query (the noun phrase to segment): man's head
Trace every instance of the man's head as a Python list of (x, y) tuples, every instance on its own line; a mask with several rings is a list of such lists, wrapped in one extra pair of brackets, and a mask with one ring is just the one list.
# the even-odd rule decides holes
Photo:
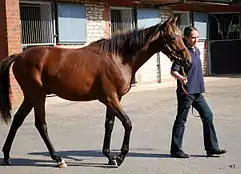
[(194, 47), (197, 43), (199, 39), (199, 35), (198, 31), (195, 27), (191, 26), (189, 26), (185, 28), (184, 31), (184, 38), (186, 42), (187, 46), (192, 47)]

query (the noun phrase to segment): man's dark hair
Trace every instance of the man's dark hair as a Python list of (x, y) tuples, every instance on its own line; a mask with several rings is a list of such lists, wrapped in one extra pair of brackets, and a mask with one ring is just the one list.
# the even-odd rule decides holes
[(189, 37), (192, 31), (197, 30), (195, 31), (199, 31), (193, 26), (189, 26), (185, 28), (184, 31), (184, 37)]

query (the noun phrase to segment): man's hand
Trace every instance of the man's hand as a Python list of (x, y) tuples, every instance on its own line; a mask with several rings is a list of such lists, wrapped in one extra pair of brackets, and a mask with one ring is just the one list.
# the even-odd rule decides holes
[(180, 80), (181, 84), (182, 84), (182, 88), (185, 94), (188, 95), (188, 93), (184, 86), (187, 84), (187, 79), (185, 77), (178, 73), (178, 71), (172, 71), (171, 69), (171, 75), (175, 78), (179, 80)]
[(179, 79), (181, 83), (181, 84), (185, 86), (187, 83), (187, 79), (182, 76), (181, 75)]
[(187, 79), (183, 76), (181, 74), (180, 75), (178, 71), (171, 71), (171, 75), (175, 78), (179, 80), (180, 80), (180, 81), (182, 85), (186, 85), (187, 81)]

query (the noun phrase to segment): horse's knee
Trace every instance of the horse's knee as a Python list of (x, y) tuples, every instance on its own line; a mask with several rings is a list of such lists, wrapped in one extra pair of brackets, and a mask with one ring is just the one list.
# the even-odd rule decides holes
[(127, 120), (125, 124), (125, 127), (126, 131), (131, 132), (132, 128), (132, 124), (130, 120)]
[(114, 124), (114, 120), (107, 120), (105, 123), (105, 129), (109, 130), (110, 131), (114, 130), (113, 129)]
[(42, 123), (38, 121), (35, 121), (35, 126), (38, 130), (42, 130), (47, 131), (47, 125)]

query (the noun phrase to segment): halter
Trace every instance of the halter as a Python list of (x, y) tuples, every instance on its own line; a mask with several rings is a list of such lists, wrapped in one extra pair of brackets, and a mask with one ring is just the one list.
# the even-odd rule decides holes
[[(169, 57), (171, 61), (179, 61), (178, 63), (180, 64), (181, 63), (179, 62), (184, 60), (182, 59), (181, 58), (176, 55), (178, 55), (186, 50), (186, 49), (185, 47), (179, 50), (173, 50), (168, 44), (167, 39), (168, 38), (164, 37), (164, 44), (165, 42), (164, 46), (164, 50), (165, 49), (169, 52), (166, 54), (168, 54), (167, 56)], [(170, 36), (173, 41), (174, 39), (175, 41), (176, 37), (180, 37), (177, 35), (172, 35), (174, 36)], [(167, 34), (166, 36), (168, 36)]]
[(168, 45), (167, 38), (168, 36), (171, 37), (171, 40), (175, 40), (177, 38), (175, 37), (180, 37), (180, 36), (176, 34), (174, 35), (169, 35), (165, 34), (165, 33), (164, 29), (162, 25), (158, 25), (158, 28), (157, 26), (156, 30), (153, 35), (157, 32), (161, 32), (162, 37), (163, 35), (164, 46), (162, 51), (164, 51), (162, 52), (168, 56), (171, 61), (175, 61), (180, 65), (184, 66), (184, 62), (183, 62), (184, 60), (177, 56), (181, 53), (185, 51), (186, 51), (186, 47), (182, 48), (179, 50), (174, 50)]
[[(165, 39), (163, 39), (165, 44), (164, 45), (164, 49), (166, 49), (168, 53), (165, 54), (169, 54), (167, 56), (169, 57), (171, 61), (176, 61), (179, 65), (183, 64), (183, 59), (182, 59), (179, 57), (177, 55), (185, 51), (186, 49), (186, 47), (183, 48), (179, 50), (175, 50), (171, 49), (172, 48), (168, 45), (167, 38), (165, 38), (169, 35), (165, 35), (167, 36), (163, 38)], [(184, 68), (185, 67), (181, 66), (181, 70), (185, 79), (187, 78), (187, 76), (184, 70)], [(188, 93), (183, 85), (181, 85), (182, 88), (185, 94), (188, 95)], [(177, 35), (172, 35), (174, 36), (170, 36), (173, 41), (174, 39), (175, 41), (176, 37), (180, 37)]]

